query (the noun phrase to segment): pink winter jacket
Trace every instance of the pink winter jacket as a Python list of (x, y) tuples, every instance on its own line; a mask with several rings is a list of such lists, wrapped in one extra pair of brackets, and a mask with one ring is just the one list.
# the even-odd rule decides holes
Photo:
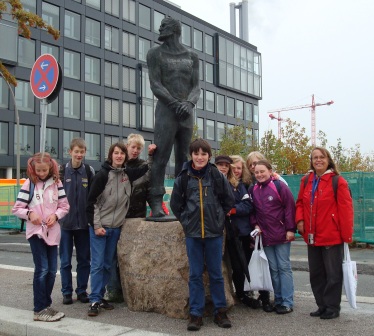
[(44, 222), (50, 214), (55, 214), (60, 219), (68, 213), (70, 207), (61, 181), (59, 181), (57, 185), (52, 177), (45, 181), (38, 181), (35, 186), (33, 197), (30, 203), (27, 204), (29, 199), (30, 179), (26, 180), (22, 187), (12, 210), (13, 214), (21, 219), (26, 219), (26, 239), (29, 239), (32, 235), (37, 235), (43, 239), (50, 246), (59, 244), (61, 235), (60, 225), (57, 221), (52, 227), (47, 228), (40, 225), (35, 225), (28, 221), (27, 213), (29, 210), (38, 213)]

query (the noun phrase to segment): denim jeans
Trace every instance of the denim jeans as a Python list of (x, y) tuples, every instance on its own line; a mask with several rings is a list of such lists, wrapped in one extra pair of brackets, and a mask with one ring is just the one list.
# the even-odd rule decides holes
[(122, 292), (120, 273), (118, 263), (117, 249), (116, 251), (112, 262), (111, 271), (111, 273), (107, 288), (108, 293), (111, 293), (115, 295), (120, 295)]
[(57, 261), (58, 249), (57, 245), (53, 246), (50, 246), (45, 243), (43, 239), (40, 239), (37, 235), (33, 235), (28, 239), (31, 249), (35, 266), (33, 282), (34, 308), (34, 312), (39, 312), (52, 304), (52, 300), (51, 296), (57, 271)]
[(75, 291), (77, 295), (86, 292), (90, 270), (90, 242), (89, 231), (81, 229), (79, 230), (67, 230), (61, 229), (61, 239), (59, 248), (60, 260), (60, 270), (62, 287), (61, 290), (63, 295), (73, 294), (72, 273), (72, 264), (71, 264), (73, 252), (73, 246), (75, 246), (76, 251), (77, 269), (76, 267), (77, 277), (77, 287)]
[(264, 250), (268, 259), (272, 282), (273, 287), (274, 289), (275, 305), (281, 305), (293, 308), (294, 300), (293, 302), (294, 289), (294, 285), (290, 259), (290, 243), (284, 243), (271, 246), (264, 247)]
[(189, 292), (190, 314), (197, 316), (203, 316), (205, 305), (205, 296), (203, 280), (204, 262), (205, 261), (209, 277), (210, 291), (214, 307), (214, 313), (216, 314), (219, 308), (226, 308), (226, 301), (224, 289), (224, 282), (222, 272), (222, 252), (223, 236), (210, 238), (194, 238), (186, 237), (186, 246), (190, 269), (189, 274)]
[(106, 232), (106, 236), (96, 236), (92, 225), (89, 229), (90, 233), (91, 261), (91, 293), (89, 297), (91, 303), (100, 302), (104, 296), (105, 292), (105, 288), (108, 283), (110, 276), (111, 268), (116, 250), (117, 243), (119, 239), (121, 231), (121, 228), (105, 228)]

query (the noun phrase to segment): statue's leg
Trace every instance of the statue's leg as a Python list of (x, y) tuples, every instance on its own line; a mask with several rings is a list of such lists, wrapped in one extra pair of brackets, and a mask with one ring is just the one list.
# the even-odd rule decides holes
[(178, 131), (175, 137), (174, 149), (175, 155), (175, 177), (179, 174), (182, 169), (184, 162), (188, 161), (189, 150), (189, 146), (191, 142), (191, 138), (193, 133), (193, 116), (191, 115), (188, 119), (181, 122), (178, 128)]
[(150, 204), (152, 211), (152, 217), (160, 217), (165, 215), (162, 209), (163, 196), (165, 193), (164, 182), (166, 167), (169, 160), (173, 145), (176, 131), (177, 131), (177, 127), (175, 118), (173, 114), (165, 105), (158, 101), (155, 113), (155, 122), (154, 141), (157, 146), (157, 149), (154, 153), (150, 179)]

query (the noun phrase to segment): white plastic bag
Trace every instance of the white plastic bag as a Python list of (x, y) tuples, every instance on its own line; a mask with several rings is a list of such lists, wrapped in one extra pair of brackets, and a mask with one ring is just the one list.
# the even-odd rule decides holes
[(348, 244), (344, 242), (344, 257), (342, 266), (343, 270), (343, 280), (345, 292), (348, 301), (351, 307), (355, 309), (357, 308), (356, 300), (357, 280), (357, 270), (356, 261), (351, 261), (350, 254)]
[[(265, 252), (263, 248), (261, 235), (257, 235), (255, 242), (255, 247), (250, 260), (248, 268), (250, 275), (250, 290), (262, 290), (273, 291), (273, 289), (269, 267), (268, 260), (266, 256)], [(260, 244), (260, 249), (257, 248)]]

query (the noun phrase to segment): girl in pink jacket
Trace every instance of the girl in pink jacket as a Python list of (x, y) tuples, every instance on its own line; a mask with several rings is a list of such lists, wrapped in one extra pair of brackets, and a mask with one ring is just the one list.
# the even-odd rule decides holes
[(51, 296), (55, 280), (57, 269), (57, 253), (61, 235), (58, 220), (65, 216), (69, 210), (69, 204), (62, 184), (59, 179), (58, 164), (48, 153), (37, 153), (28, 160), (27, 169), (27, 174), (29, 178), (25, 182), (20, 191), (14, 206), (12, 210), (13, 214), (22, 219), (26, 220), (26, 239), (29, 241), (35, 266), (33, 283), (34, 305), (34, 321), (41, 321), (50, 322), (59, 320), (65, 316), (64, 313), (55, 311), (51, 306), (52, 301)]

